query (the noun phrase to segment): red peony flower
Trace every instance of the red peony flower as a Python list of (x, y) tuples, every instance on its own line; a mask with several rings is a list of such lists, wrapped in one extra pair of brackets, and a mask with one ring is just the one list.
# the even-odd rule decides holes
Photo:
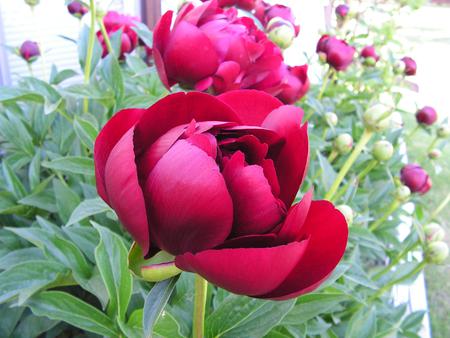
[[(218, 0), (218, 3), (220, 7), (231, 7), (233, 6), (249, 11), (253, 10), (257, 4), (259, 0)], [(208, 0), (202, 0), (204, 2)]]
[[(281, 51), (265, 34), (257, 28), (252, 19), (246, 17), (238, 18), (236, 8), (224, 10), (219, 7), (216, 1), (209, 1), (196, 8), (191, 4), (185, 5), (180, 12), (171, 30), (172, 12), (164, 14), (154, 29), (153, 56), (161, 80), (168, 89), (177, 82), (184, 87), (196, 89), (200, 91), (210, 90), (217, 94), (236, 89), (259, 89), (276, 96), (284, 89), (287, 74)], [(305, 91), (302, 86), (295, 97), (300, 97)]]
[(29, 63), (31, 63), (37, 60), (37, 58), (41, 55), (38, 43), (33, 41), (27, 40), (28, 41), (24, 41), (19, 49), (19, 53), (22, 58)]
[(432, 186), (432, 181), (428, 174), (420, 165), (416, 164), (407, 164), (401, 169), (400, 176), (401, 182), (407, 186), (411, 191), (415, 193), (424, 194), (429, 191)]
[[(126, 53), (132, 52), (138, 43), (138, 37), (136, 32), (132, 28), (134, 25), (134, 21), (140, 21), (139, 18), (125, 15), (118, 13), (114, 11), (109, 11), (103, 19), (104, 24), (107, 32), (109, 36), (121, 29), (122, 31), (121, 40), (120, 59), (124, 58)], [(102, 57), (105, 57), (108, 53), (107, 47), (102, 35), (101, 31), (97, 31), (97, 36), (99, 40), (102, 45), (103, 50)]]
[(129, 109), (118, 112), (103, 128), (95, 143), (94, 157), (98, 193), (116, 212), (120, 220), (146, 254), (164, 250), (175, 256), (175, 264), (180, 269), (197, 273), (213, 283), (234, 293), (269, 299), (288, 299), (313, 290), (329, 276), (344, 254), (348, 232), (346, 221), (341, 213), (328, 201), (311, 201), (311, 193), (306, 194), (301, 202), (291, 206), (306, 172), (309, 150), (306, 124), (301, 126), (303, 111), (297, 107), (284, 105), (277, 99), (263, 92), (251, 90), (229, 91), (217, 97), (198, 92), (176, 93), (166, 97), (147, 109)]
[(416, 62), (411, 58), (409, 57), (405, 57), (401, 59), (403, 62), (405, 66), (404, 74), (408, 76), (412, 76), (416, 74), (417, 67)]
[(416, 112), (416, 119), (419, 124), (430, 125), (434, 124), (437, 120), (438, 117), (435, 109), (429, 106), (425, 106)]
[(327, 35), (323, 35), (318, 42), (316, 50), (319, 55), (324, 55), (324, 58), (328, 64), (338, 71), (345, 71), (352, 62), (355, 51), (354, 47), (348, 45), (346, 41), (340, 40), (335, 37)]

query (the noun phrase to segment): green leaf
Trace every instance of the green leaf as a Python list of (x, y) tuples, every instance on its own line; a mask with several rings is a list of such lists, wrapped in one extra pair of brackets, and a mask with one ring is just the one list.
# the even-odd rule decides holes
[(184, 338), (181, 332), (180, 325), (174, 317), (167, 311), (163, 311), (156, 323), (153, 329), (154, 335), (163, 337), (172, 338)]
[(71, 325), (90, 332), (96, 333), (100, 335), (112, 337), (119, 337), (120, 335), (111, 319), (96, 308), (89, 304), (67, 293), (59, 291), (46, 291), (38, 294), (29, 299), (27, 304), (35, 315), (40, 316), (45, 316), (51, 319), (64, 321)]
[(73, 243), (45, 230), (38, 228), (31, 227), (29, 228), (7, 228), (8, 230), (25, 239), (46, 252), (52, 257), (69, 268), (77, 275), (83, 278), (89, 278), (93, 269), (86, 260), (79, 248)]
[(112, 88), (114, 93), (115, 93), (116, 103), (119, 104), (123, 98), (124, 92), (124, 85), (122, 72), (119, 63), (117, 59), (114, 55), (108, 55), (102, 62), (102, 74), (106, 82)]
[(401, 329), (404, 331), (409, 331), (414, 332), (420, 330), (422, 323), (424, 317), (426, 313), (426, 311), (414, 311), (406, 316), (403, 320), (401, 324)]
[(13, 307), (8, 304), (0, 304), (0, 337), (10, 337), (12, 333), (20, 319), (25, 308), (26, 307), (17, 307), (19, 306)]
[(319, 160), (319, 164), (322, 171), (321, 172), (322, 183), (324, 184), (324, 188), (328, 191), (333, 183), (337, 175), (332, 166), (327, 159), (320, 154), (320, 152), (316, 152)]
[(30, 188), (32, 191), (40, 182), (40, 176), (41, 160), (41, 156), (40, 151), (38, 151), (33, 158), (30, 163), (28, 172), (28, 176)]
[(55, 69), (55, 73), (52, 72), (50, 80), (50, 83), (54, 85), (57, 85), (66, 80), (70, 78), (78, 75), (79, 74), (75, 71), (71, 69), (66, 69), (59, 72), (56, 71), (56, 69)]
[(48, 285), (56, 281), (56, 280), (69, 272), (64, 266), (57, 262), (49, 261), (39, 261), (28, 261), (13, 266), (9, 269), (4, 271), (0, 274), (0, 304), (15, 297), (19, 296), (19, 303), (21, 303), (34, 293)]
[(37, 337), (41, 334), (48, 331), (60, 322), (44, 317), (40, 317), (30, 314), (21, 319), (19, 324), (13, 333), (12, 337)]
[(217, 309), (206, 318), (205, 327), (205, 337), (214, 337), (221, 336), (237, 327), (259, 309), (262, 308), (267, 301), (230, 294), (220, 305)]
[(15, 173), (5, 159), (2, 163), (3, 174), (9, 191), (11, 191), (17, 199), (24, 198), (22, 197), (26, 196), (27, 192), (24, 186), (19, 178)]
[(338, 293), (333, 293), (327, 294), (323, 293), (318, 294), (311, 294), (305, 295), (301, 297), (297, 300), (297, 303), (285, 318), (283, 319), (282, 324), (285, 325), (298, 325), (304, 323), (320, 314), (332, 312), (334, 307), (338, 306), (340, 302), (344, 301), (350, 298), (344, 294)]
[(106, 212), (112, 210), (101, 198), (97, 197), (98, 198), (89, 199), (82, 201), (75, 209), (72, 213), (66, 225), (68, 226), (79, 222), (91, 216)]
[(78, 195), (71, 189), (65, 184), (64, 184), (59, 180), (55, 179), (53, 182), (53, 189), (55, 197), (56, 202), (56, 206), (58, 211), (59, 216), (63, 222), (67, 222), (76, 206), (80, 203), (80, 199)]
[(265, 301), (263, 305), (247, 317), (235, 327), (222, 335), (223, 338), (236, 338), (240, 337), (245, 338), (250, 338), (252, 337), (257, 338), (265, 336), (273, 327), (277, 326), (280, 322), (292, 308), (297, 300), (293, 299), (292, 300), (277, 302), (269, 301)]
[(138, 22), (134, 22), (135, 25), (132, 28), (138, 35), (144, 43), (148, 46), (152, 46), (153, 44), (153, 33), (148, 27), (148, 26), (142, 23)]
[(178, 277), (178, 276), (171, 278), (155, 284), (148, 294), (145, 300), (144, 309), (143, 321), (144, 335), (145, 338), (152, 337), (152, 332), (155, 324), (157, 320), (164, 308), (168, 301), (170, 296), (174, 290)]
[(25, 248), (12, 251), (5, 255), (0, 258), (0, 270), (5, 270), (10, 268), (15, 265), (32, 260), (44, 260), (44, 256), (39, 248), (33, 247)]
[(89, 121), (80, 117), (76, 116), (74, 120), (74, 128), (75, 132), (82, 143), (92, 151), (93, 150), (93, 146), (96, 136), (97, 138), (98, 131), (96, 127)]
[(376, 336), (376, 311), (374, 307), (372, 307), (368, 310), (364, 308), (355, 313), (350, 320), (345, 335), (346, 338), (371, 338)]
[(29, 195), (19, 200), (18, 203), (25, 205), (34, 207), (53, 213), (57, 211), (56, 201), (55, 200), (54, 195), (51, 191), (47, 191), (37, 192)]
[(0, 135), (6, 140), (24, 152), (29, 156), (32, 156), (34, 153), (34, 146), (32, 137), (29, 132), (25, 126), (24, 122), (17, 116), (13, 114), (8, 114), (8, 118), (7, 118), (0, 114)]
[(95, 259), (94, 252), (96, 247), (99, 242), (99, 237), (97, 231), (91, 227), (81, 226), (73, 226), (69, 227), (62, 227), (63, 232), (75, 243), (91, 262), (95, 263)]
[(66, 156), (68, 157), (63, 157), (55, 159), (49, 162), (42, 162), (43, 166), (57, 171), (61, 171), (74, 174), (87, 175), (94, 175), (94, 164), (93, 159), (87, 157), (75, 156)]
[(132, 275), (128, 269), (127, 258), (127, 250), (121, 238), (110, 230), (97, 224), (93, 223), (100, 236), (100, 242), (95, 250), (95, 255), (96, 263), (108, 292), (109, 298), (109, 308), (112, 313), (117, 313), (118, 319), (124, 321), (129, 302), (131, 298), (133, 285)]
[(44, 103), (44, 98), (40, 95), (31, 91), (19, 88), (9, 87), (0, 87), (0, 102), (3, 103), (19, 101), (28, 101), (40, 103)]

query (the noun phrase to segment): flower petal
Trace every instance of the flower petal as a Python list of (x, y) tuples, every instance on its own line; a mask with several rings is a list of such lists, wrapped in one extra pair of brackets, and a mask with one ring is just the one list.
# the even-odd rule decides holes
[(304, 253), (307, 246), (307, 241), (295, 242), (285, 245), (266, 248), (250, 248), (207, 250), (194, 254), (188, 253), (176, 257), (175, 262), (176, 266), (183, 270), (197, 273), (212, 283), (233, 293), (254, 296), (267, 293), (276, 288), (281, 284), (290, 273)]
[(264, 175), (263, 168), (258, 165), (245, 165), (244, 154), (239, 151), (234, 153), (230, 160), (228, 160), (222, 173), (233, 201), (234, 209), (234, 215), (233, 234), (238, 235), (262, 234), (268, 232), (280, 223), (285, 213), (285, 207), (281, 201), (274, 197), (272, 193), (270, 184)]
[(231, 230), (233, 215), (233, 208), (231, 198), (228, 193), (225, 182), (215, 161), (202, 150), (184, 140), (180, 140), (161, 158), (150, 174), (145, 186), (146, 202), (152, 225), (150, 231), (153, 241), (162, 249), (172, 254), (180, 254), (186, 252), (195, 252), (219, 245), (227, 238)]
[[(341, 259), (344, 254), (348, 237), (348, 228), (344, 216), (328, 201), (322, 200), (312, 202), (305, 222), (301, 228), (299, 233), (300, 237), (304, 237), (308, 236), (309, 243), (307, 249), (295, 268), (287, 278), (276, 290), (264, 295), (259, 298), (264, 298), (280, 300), (296, 297), (312, 290), (321, 284), (334, 269)], [(298, 224), (304, 216), (302, 212), (296, 212), (296, 216), (300, 218)]]
[(291, 205), (305, 176), (309, 158), (309, 149), (307, 129), (307, 124), (300, 126), (304, 111), (300, 108), (292, 106), (282, 106), (269, 114), (263, 122), (262, 127), (276, 131), (278, 135), (284, 138), (285, 142), (281, 149), (274, 149), (273, 154), (269, 149), (269, 155), (274, 161), (277, 174), (281, 190), (280, 197), (288, 208)]
[(139, 120), (145, 111), (144, 109), (126, 109), (116, 113), (101, 130), (95, 142), (94, 150), (95, 172), (98, 193), (105, 202), (110, 203), (106, 193), (104, 179), (105, 168), (106, 162), (112, 150), (116, 144), (128, 130), (134, 126)]
[(145, 256), (148, 252), (150, 246), (149, 227), (143, 193), (139, 184), (135, 160), (133, 140), (134, 128), (130, 128), (117, 143), (111, 152), (105, 166), (105, 187), (111, 206), (115, 211), (124, 226), (136, 241), (142, 249)]
[(135, 151), (138, 156), (144, 152), (162, 135), (171, 129), (177, 126), (190, 123), (194, 118), (197, 122), (204, 121), (221, 121), (240, 122), (239, 119), (231, 108), (219, 100), (215, 97), (205, 93), (195, 92), (184, 93), (185, 92), (181, 92), (169, 95), (159, 101), (146, 110), (136, 127), (135, 140), (136, 147)]
[(256, 126), (260, 126), (266, 117), (271, 112), (282, 105), (281, 101), (266, 93), (254, 90), (237, 90), (235, 91), (230, 91), (218, 96), (219, 100), (220, 100), (228, 105), (235, 111), (242, 121), (243, 124)]

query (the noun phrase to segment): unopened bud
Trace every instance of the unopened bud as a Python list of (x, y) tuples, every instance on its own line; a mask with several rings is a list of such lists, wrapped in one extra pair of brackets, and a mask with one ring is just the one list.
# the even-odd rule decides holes
[(428, 244), (425, 250), (425, 257), (427, 261), (428, 262), (434, 264), (440, 264), (444, 262), (448, 256), (449, 254), (449, 250), (448, 245), (444, 242), (440, 241), (436, 241)]
[(338, 117), (335, 113), (331, 112), (327, 112), (325, 115), (325, 117), (326, 121), (329, 126), (336, 126), (338, 122)]
[(390, 117), (389, 108), (382, 104), (378, 103), (369, 108), (363, 115), (364, 124), (367, 129), (371, 131), (382, 131), (386, 129), (390, 126)]
[(437, 159), (441, 157), (442, 155), (442, 154), (441, 150), (440, 150), (436, 148), (435, 148), (431, 150), (430, 150), (428, 154), (428, 157), (431, 159)]
[(343, 204), (336, 207), (341, 213), (342, 213), (346, 220), (349, 227), (353, 222), (354, 216), (354, 213), (351, 207), (347, 205)]
[(353, 145), (353, 139), (351, 135), (347, 133), (343, 133), (343, 134), (338, 135), (334, 141), (333, 146), (336, 151), (341, 155), (349, 153), (352, 149)]
[(443, 228), (438, 224), (434, 222), (433, 222), (424, 226), (423, 228), (426, 240), (428, 242), (442, 241), (445, 235), (445, 232)]
[(318, 52), (319, 62), (323, 64), (325, 64), (327, 61), (327, 54), (323, 52)]
[(30, 6), (33, 7), (39, 4), (40, 2), (40, 0), (25, 0), (25, 3)]
[(277, 45), (282, 49), (288, 48), (292, 43), (295, 37), (295, 29), (292, 23), (279, 17), (273, 17), (269, 22), (267, 26), (268, 35), (269, 39)]
[(392, 144), (388, 141), (384, 140), (380, 140), (375, 143), (372, 150), (372, 154), (375, 159), (380, 162), (389, 160), (393, 155), (394, 151), (394, 148)]
[(395, 197), (398, 201), (403, 202), (404, 202), (408, 200), (411, 194), (411, 190), (406, 186), (404, 185), (400, 185), (402, 186), (397, 187), (395, 193)]
[(397, 61), (396, 61), (393, 67), (394, 73), (398, 75), (403, 75), (405, 71), (405, 63), (403, 61), (399, 60)]
[(448, 124), (443, 124), (438, 128), (437, 132), (437, 136), (441, 138), (448, 138), (446, 137), (450, 136), (450, 125)]
[(19, 49), (19, 53), (22, 58), (29, 63), (31, 63), (37, 60), (37, 59), (40, 55), (40, 50), (38, 45), (36, 42), (27, 40), (28, 41), (23, 42), (23, 43)]

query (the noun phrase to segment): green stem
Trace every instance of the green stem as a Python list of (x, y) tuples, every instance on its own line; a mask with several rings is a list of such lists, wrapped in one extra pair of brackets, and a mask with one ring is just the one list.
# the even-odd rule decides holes
[(412, 138), (413, 135), (420, 129), (420, 125), (417, 125), (410, 133), (407, 137), (408, 140)]
[(386, 212), (376, 221), (369, 227), (369, 230), (374, 231), (383, 223), (384, 223), (389, 216), (396, 210), (397, 210), (401, 203), (396, 199), (390, 206)]
[(431, 220), (435, 219), (440, 212), (445, 208), (450, 201), (450, 192), (447, 196), (439, 205), (431, 214), (430, 219), (431, 217)]
[(99, 26), (105, 43), (108, 51), (108, 53), (113, 55), (114, 53), (109, 36), (107, 32), (102, 18), (98, 18), (98, 20), (97, 21)]
[(32, 66), (33, 65), (29, 62), (27, 62), (28, 69), (31, 77), (32, 77), (34, 76)]
[(367, 174), (378, 164), (378, 160), (372, 159), (360, 174), (352, 181), (347, 182), (343, 187), (341, 187), (333, 198), (332, 201), (336, 201), (344, 195), (352, 183), (353, 182), (357, 183), (362, 181)]
[(330, 164), (337, 158), (338, 154), (338, 152), (333, 149), (330, 153), (327, 159)]
[(427, 150), (427, 154), (434, 148), (439, 139), (439, 137), (435, 137), (433, 141), (430, 144)]
[(207, 291), (207, 285), (208, 287), (207, 281), (197, 274), (195, 277), (195, 291), (194, 302), (193, 325), (193, 338), (204, 338), (204, 322), (206, 305)]
[(324, 79), (317, 98), (319, 100), (321, 100), (322, 97), (328, 84), (331, 77), (333, 73), (333, 69), (330, 67), (324, 77)]
[(366, 145), (370, 140), (373, 134), (374, 133), (366, 129), (365, 129), (361, 137), (339, 172), (329, 191), (325, 194), (325, 199), (329, 200), (332, 199), (338, 188), (348, 172)]
[[(90, 29), (88, 41), (87, 51), (85, 63), (84, 76), (84, 84), (87, 85), (89, 84), (90, 80), (92, 61), (94, 46), (96, 36), (95, 27), (96, 11), (95, 4), (95, 0), (90, 0), (90, 12), (91, 18), (90, 25)], [(83, 104), (84, 112), (88, 112), (89, 104), (88, 98), (84, 98)]]

